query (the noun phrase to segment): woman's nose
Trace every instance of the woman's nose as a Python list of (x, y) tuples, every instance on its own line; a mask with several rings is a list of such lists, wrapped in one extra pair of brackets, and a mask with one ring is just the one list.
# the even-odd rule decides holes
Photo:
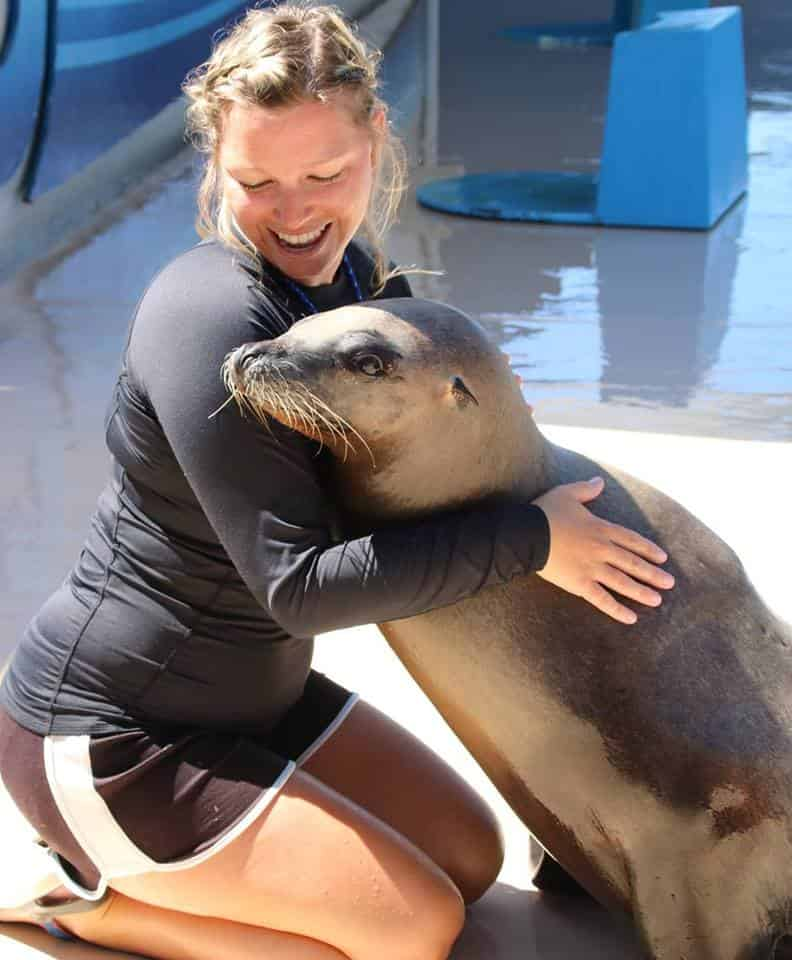
[(291, 232), (307, 224), (312, 214), (312, 208), (308, 198), (302, 190), (289, 190), (281, 188), (273, 199), (273, 216), (276, 222), (282, 225), (286, 230)]

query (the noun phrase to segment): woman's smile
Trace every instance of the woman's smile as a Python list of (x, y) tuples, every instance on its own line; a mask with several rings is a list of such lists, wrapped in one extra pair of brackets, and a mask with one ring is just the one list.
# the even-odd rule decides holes
[(332, 222), (328, 222), (316, 230), (292, 234), (270, 229), (275, 241), (286, 256), (304, 257), (310, 254), (320, 254), (332, 230)]
[(298, 250), (304, 250), (315, 247), (320, 239), (323, 238), (331, 224), (328, 223), (314, 231), (293, 235), (273, 231), (281, 244), (285, 249)]

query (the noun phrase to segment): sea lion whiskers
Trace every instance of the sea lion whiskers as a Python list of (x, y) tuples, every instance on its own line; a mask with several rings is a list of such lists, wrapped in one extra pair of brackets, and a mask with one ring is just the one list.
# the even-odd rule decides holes
[(296, 421), (302, 424), (303, 428), (308, 427), (305, 418), (296, 400), (292, 386), (279, 369), (274, 369), (272, 372), (280, 382), (278, 387), (272, 384), (257, 384), (263, 391), (269, 402), (269, 409), (277, 409), (284, 414), (288, 425), (292, 429), (297, 429)]
[(221, 369), (222, 378), (229, 395), (226, 401), (210, 415), (211, 419), (223, 410), (228, 403), (234, 400), (243, 416), (248, 413), (261, 420), (269, 431), (269, 425), (265, 418), (260, 417), (239, 382), (238, 376), (231, 362), (231, 353), (226, 358)]
[[(302, 433), (319, 440), (320, 452), (324, 446), (324, 437), (317, 419), (317, 415), (308, 397), (304, 395), (296, 395), (296, 386), (287, 387), (288, 392), (279, 398), (284, 402), (289, 403), (293, 411)], [(331, 424), (326, 424), (332, 435), (338, 434), (342, 442), (346, 442), (346, 438)]]
[[(265, 415), (269, 411), (279, 411), (285, 416), (288, 425), (293, 429), (302, 428), (302, 432), (319, 440), (321, 450), (324, 445), (324, 439), (317, 418), (317, 412), (314, 408), (318, 398), (313, 397), (304, 385), (299, 383), (292, 383), (286, 379), (281, 369), (270, 370), (280, 382), (280, 388), (268, 383), (256, 382), (257, 390), (264, 395), (260, 405)], [(325, 424), (333, 436), (337, 436), (343, 443), (348, 443), (344, 433), (325, 419)], [(293, 369), (297, 369), (296, 365), (287, 362)]]
[[(324, 409), (335, 422), (341, 430), (341, 438), (345, 444), (343, 460), (345, 463), (348, 450), (356, 452), (354, 445), (349, 441), (344, 431), (348, 430), (359, 439), (369, 456), (372, 464), (372, 469), (376, 470), (376, 460), (369, 445), (361, 434), (346, 420), (333, 410), (319, 397), (303, 385), (303, 388), (313, 404)], [(329, 429), (333, 430), (333, 424), (314, 407), (314, 412), (325, 422)]]
[[(349, 451), (356, 452), (354, 446), (347, 437), (348, 430), (359, 439), (369, 454), (373, 467), (376, 468), (375, 459), (366, 441), (351, 424), (329, 407), (325, 402), (302, 383), (287, 380), (280, 366), (288, 366), (299, 372), (298, 366), (290, 361), (282, 361), (279, 367), (271, 370), (280, 383), (280, 390), (270, 383), (255, 380), (253, 385), (254, 389), (245, 391), (246, 400), (250, 392), (254, 395), (249, 401), (260, 418), (262, 411), (279, 411), (284, 414), (290, 427), (296, 428), (295, 420), (303, 427), (302, 432), (319, 439), (321, 450), (325, 441), (320, 424), (323, 424), (332, 437), (344, 445), (342, 458), (345, 463)], [(258, 392), (263, 395), (259, 405), (255, 399)], [(261, 410), (256, 409), (260, 404)]]
[(210, 414), (209, 413), (208, 419), (212, 419), (224, 409), (228, 405), (236, 399), (232, 393), (219, 407)]
[[(318, 440), (321, 448), (325, 442), (327, 433), (336, 442), (343, 445), (342, 461), (346, 462), (348, 455), (357, 451), (348, 436), (349, 432), (358, 439), (369, 455), (373, 468), (376, 469), (376, 461), (368, 444), (352, 424), (339, 415), (323, 400), (302, 383), (298, 381), (289, 381), (280, 367), (270, 367), (267, 372), (270, 381), (259, 377), (240, 376), (229, 358), (223, 366), (223, 376), (226, 387), (242, 409), (248, 410), (258, 419), (266, 424), (268, 415), (280, 414), (290, 428), (296, 429)], [(297, 366), (289, 361), (282, 362), (297, 371)]]
[(281, 382), (279, 389), (276, 385), (258, 378), (252, 380), (248, 377), (239, 377), (235, 371), (231, 371), (231, 385), (227, 384), (239, 398), (241, 405), (269, 429), (269, 415), (280, 414), (291, 429), (296, 429), (295, 416), (306, 426), (304, 417), (300, 416), (292, 395), (292, 386), (279, 370), (269, 370), (270, 374), (275, 374)]

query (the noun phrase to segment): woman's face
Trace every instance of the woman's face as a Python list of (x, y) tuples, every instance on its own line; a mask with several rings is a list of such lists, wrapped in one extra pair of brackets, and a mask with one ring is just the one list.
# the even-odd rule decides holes
[(268, 261), (288, 276), (305, 285), (331, 283), (343, 257), (343, 253), (365, 216), (373, 184), (377, 131), (385, 120), (378, 114), (369, 127), (355, 122), (350, 95), (341, 93), (324, 102), (306, 101), (293, 106), (273, 108), (232, 104), (226, 115), (218, 153), (219, 173), (223, 179), (225, 199), (240, 228)]

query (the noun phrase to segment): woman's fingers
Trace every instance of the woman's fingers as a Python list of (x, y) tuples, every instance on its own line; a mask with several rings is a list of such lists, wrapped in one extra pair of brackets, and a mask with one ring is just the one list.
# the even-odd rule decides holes
[(658, 592), (633, 579), (624, 573), (613, 567), (606, 565), (596, 578), (601, 585), (623, 596), (647, 606), (655, 607), (661, 605), (662, 597)]
[(605, 483), (599, 476), (589, 480), (557, 486), (534, 501), (546, 512), (550, 528), (550, 550), (547, 563), (538, 576), (584, 599), (602, 612), (624, 624), (636, 623), (637, 615), (615, 597), (614, 593), (650, 607), (657, 607), (663, 600), (658, 591), (673, 588), (674, 578), (658, 565), (669, 559), (663, 549), (637, 532), (598, 517), (589, 510), (586, 504), (598, 497)]
[(653, 563), (664, 563), (668, 558), (666, 553), (661, 547), (634, 531), (611, 522), (609, 536), (612, 541), (624, 548), (640, 555)]
[(604, 488), (604, 479), (601, 477), (595, 477), (585, 481), (576, 481), (553, 488), (560, 493), (570, 496), (579, 503), (586, 503), (599, 496)]
[(624, 549), (613, 541), (608, 548), (605, 560), (608, 565), (636, 579), (659, 589), (669, 589), (674, 586), (675, 580), (671, 574), (659, 567), (643, 559), (628, 548)]
[(637, 619), (635, 612), (622, 604), (610, 593), (597, 582), (593, 580), (586, 592), (581, 594), (581, 597), (603, 613), (624, 624), (629, 625), (636, 623)]

